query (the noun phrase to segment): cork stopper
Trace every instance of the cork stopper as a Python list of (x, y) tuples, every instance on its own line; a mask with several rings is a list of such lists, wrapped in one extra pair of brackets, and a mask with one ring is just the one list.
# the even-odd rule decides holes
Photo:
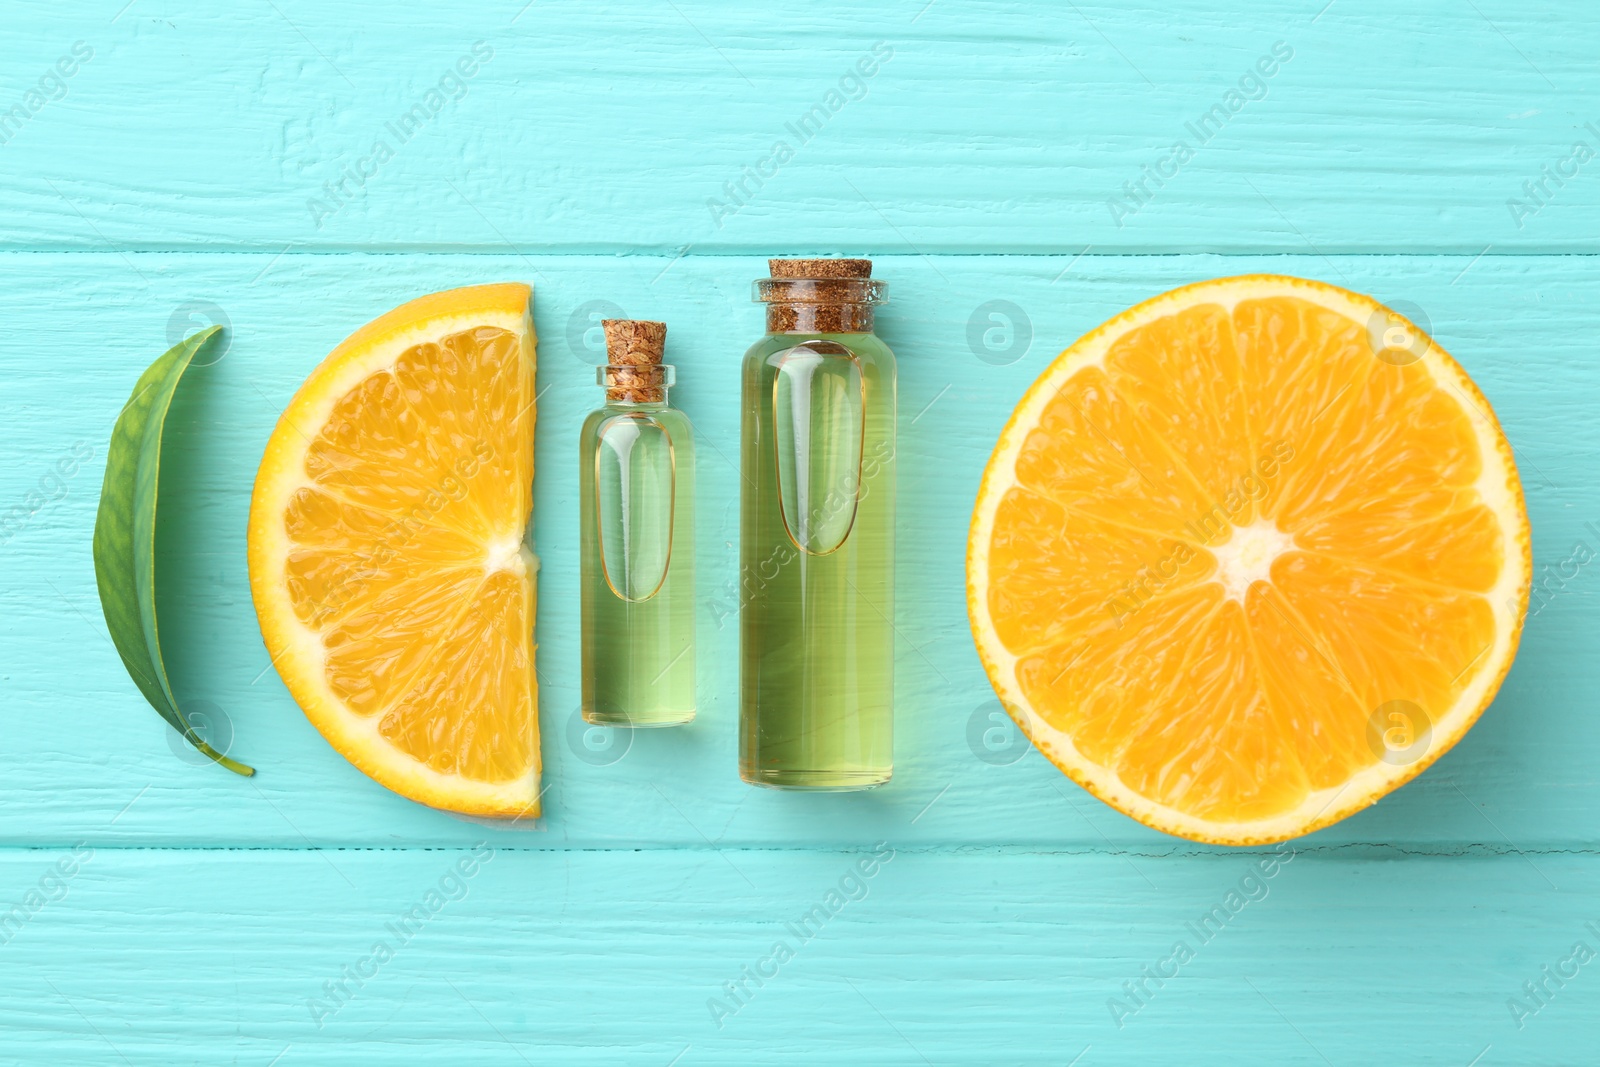
[(770, 333), (863, 333), (872, 331), (874, 319), (873, 306), (887, 301), (887, 285), (871, 279), (872, 262), (868, 259), (834, 258), (769, 260), (770, 278), (755, 282), (755, 299), (767, 304), (767, 328)]
[(769, 259), (769, 271), (772, 278), (830, 279), (866, 279), (871, 277), (872, 264), (870, 259), (838, 259), (821, 258), (817, 259)]
[(663, 361), (666, 325), (655, 321), (610, 319), (602, 321), (607, 353), (607, 365), (603, 371), (607, 401), (629, 403), (658, 403), (664, 401), (667, 376)]

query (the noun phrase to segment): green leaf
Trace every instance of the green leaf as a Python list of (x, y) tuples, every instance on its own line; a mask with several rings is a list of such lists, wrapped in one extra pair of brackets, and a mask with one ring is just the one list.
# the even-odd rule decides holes
[(221, 326), (213, 326), (182, 341), (157, 359), (141, 376), (113, 429), (93, 540), (93, 552), (98, 589), (109, 632), (129, 674), (152, 707), (202, 753), (236, 773), (250, 777), (255, 771), (216, 751), (201, 739), (177, 706), (161, 655), (156, 614), (155, 583), (155, 531), (162, 434), (165, 419), (180, 379), (196, 353), (221, 332)]

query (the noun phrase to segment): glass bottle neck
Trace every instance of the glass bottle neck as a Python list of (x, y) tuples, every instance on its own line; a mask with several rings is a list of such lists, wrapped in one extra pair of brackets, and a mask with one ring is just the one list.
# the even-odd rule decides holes
[(603, 365), (596, 368), (596, 382), (605, 388), (606, 406), (627, 406), (635, 408), (651, 406), (665, 407), (668, 390), (675, 382), (675, 370), (670, 364), (615, 364)]
[(612, 398), (608, 392), (603, 405), (606, 409), (630, 412), (653, 412), (669, 408), (667, 390), (664, 386), (657, 390), (659, 399), (637, 401)]
[(874, 326), (874, 306), (868, 303), (826, 304), (797, 302), (793, 303), (768, 303), (766, 310), (766, 330), (772, 334), (795, 333), (809, 334), (872, 333)]

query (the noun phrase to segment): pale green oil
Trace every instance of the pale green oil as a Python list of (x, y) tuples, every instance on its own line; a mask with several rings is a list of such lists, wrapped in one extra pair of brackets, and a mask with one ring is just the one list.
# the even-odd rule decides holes
[(580, 437), (582, 715), (591, 724), (634, 727), (672, 726), (688, 722), (695, 717), (694, 460), (692, 428), (686, 415), (666, 405), (609, 403), (586, 418)]
[[(893, 353), (873, 334), (769, 334), (747, 352), (743, 363), (740, 527), (740, 776), (760, 786), (811, 790), (861, 790), (889, 781), (893, 760), (893, 600), (896, 375)], [(811, 388), (797, 393), (791, 371), (780, 371), (779, 355), (808, 340), (832, 341), (853, 350), (859, 375), (818, 373), (810, 376)], [(809, 509), (798, 507), (794, 458), (780, 476), (780, 455), (802, 457), (808, 469)], [(812, 514), (809, 527), (796, 531), (795, 511)], [(791, 374), (774, 399), (779, 374)]]

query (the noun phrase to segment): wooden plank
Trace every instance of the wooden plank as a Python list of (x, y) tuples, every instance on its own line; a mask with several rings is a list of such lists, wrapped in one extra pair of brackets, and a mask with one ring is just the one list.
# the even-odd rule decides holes
[[(92, 457), (0, 547), (0, 672), (10, 713), (0, 764), (0, 840), (13, 844), (121, 843), (289, 845), (462, 844), (479, 829), (396, 798), (354, 771), (308, 726), (269, 667), (247, 594), (244, 533), (253, 472), (277, 415), (311, 367), (355, 325), (413, 295), (473, 281), (531, 278), (541, 343), (535, 543), (543, 559), (538, 627), (549, 806), (541, 845), (839, 845), (897, 832), (905, 842), (1192, 850), (1104, 808), (1031, 752), (1011, 763), (982, 743), (993, 699), (972, 649), (963, 602), (965, 522), (990, 445), (1017, 398), (1059, 347), (1127, 305), (1194, 278), (1262, 270), (1316, 275), (1421, 308), (1441, 342), (1460, 358), (1498, 411), (1522, 462), (1541, 567), (1563, 560), (1577, 540), (1599, 549), (1597, 384), (1593, 338), (1600, 333), (1600, 273), (1591, 257), (1084, 257), (1064, 275), (1053, 257), (886, 257), (877, 267), (892, 289), (881, 328), (901, 360), (897, 776), (889, 787), (863, 796), (782, 795), (743, 786), (736, 777), (736, 557), (737, 356), (762, 328), (746, 286), (763, 268), (756, 258), (233, 255), (0, 254), (0, 450), (0, 503), (24, 503), (80, 441)], [(694, 419), (700, 439), (701, 718), (690, 728), (640, 734), (627, 749), (594, 752), (577, 720), (576, 479), (572, 452), (582, 417), (599, 399), (574, 316), (599, 298), (638, 316), (666, 318), (680, 385), (672, 396)], [(1529, 622), (1519, 661), (1496, 704), (1459, 748), (1390, 800), (1317, 836), (1328, 842), (1393, 842), (1409, 848), (1593, 846), (1600, 821), (1599, 724), (1592, 712), (1600, 608), (1591, 567), (1583, 569)], [(231, 323), (226, 356), (189, 376), (171, 416), (162, 549), (163, 623), (176, 687), (230, 720), (235, 754), (261, 769), (252, 782), (181, 759), (188, 751), (141, 701), (103, 632), (88, 548), (109, 426), (142, 367), (166, 346), (170, 318), (197, 300)], [(987, 300), (1011, 301), (1034, 332), (1026, 351), (1008, 365), (966, 339), (970, 319)]]
[[(1577, 942), (1600, 952), (1600, 862), (1594, 854), (1352, 861), (1309, 851), (1187, 859), (994, 852), (926, 853), (885, 843), (849, 852), (772, 851), (570, 852), (496, 850), (316, 851), (0, 851), (0, 899), (44, 901), (5, 929), (0, 1004), (8, 1061), (153, 1064), (386, 1062), (703, 1064), (793, 1062), (1113, 1064), (1242, 1062), (1451, 1064), (1589, 1063), (1600, 1000), (1599, 964), (1567, 962)], [(1530, 1001), (1525, 982), (1546, 982), (1545, 1003)], [(1519, 1029), (1509, 999), (1528, 1005)]]
[[(1600, 165), (1572, 150), (1600, 151), (1600, 68), (1593, 63), (1600, 13), (1591, 5), (1437, 0), (1403, 5), (1176, 2), (1145, 6), (1098, 0), (1065, 5), (903, 2), (868, 12), (843, 0), (785, 9), (689, 2), (618, 12), (585, 4), (443, 6), (380, 19), (358, 0), (294, 0), (222, 10), (199, 0), (78, 5), (12, 0), (0, 49), (1, 108), (38, 106), (2, 129), (0, 247), (131, 248), (620, 251), (860, 250), (873, 253), (952, 252), (1433, 252), (1596, 250), (1600, 232)], [(53, 74), (64, 55), (73, 75)]]

